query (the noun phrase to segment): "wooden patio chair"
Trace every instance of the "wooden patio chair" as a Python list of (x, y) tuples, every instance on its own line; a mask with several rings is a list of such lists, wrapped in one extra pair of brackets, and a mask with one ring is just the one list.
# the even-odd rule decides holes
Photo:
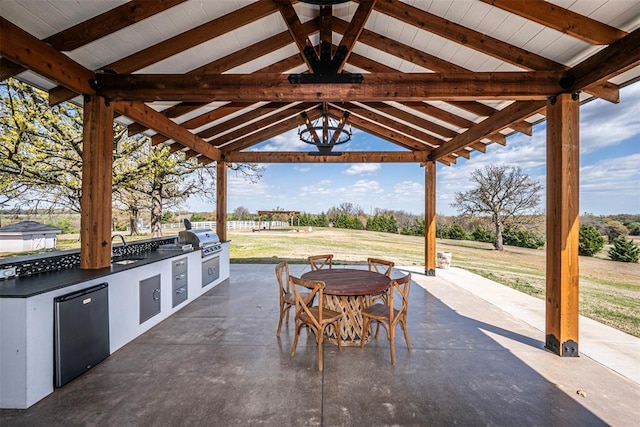
[(367, 258), (367, 260), (369, 271), (374, 271), (385, 275), (389, 277), (394, 266), (394, 262), (389, 261), (377, 258)]
[[(377, 258), (371, 258), (370, 256), (367, 260), (369, 271), (374, 271), (378, 273), (383, 274), (389, 277), (395, 264), (394, 262), (381, 259)], [(380, 299), (386, 304), (388, 301), (388, 292), (372, 297), (374, 302)], [(379, 323), (377, 327), (376, 333), (377, 335), (379, 328)]]
[(291, 307), (295, 307), (295, 294), (291, 291), (289, 283), (289, 267), (287, 261), (281, 261), (275, 268), (275, 270), (279, 286), (280, 306), (279, 324), (277, 329), (276, 336), (280, 336), (280, 333), (283, 320), (286, 313), (286, 322), (289, 323), (289, 310)]
[(311, 270), (319, 270), (325, 267), (325, 266), (332, 270), (333, 254), (326, 254), (322, 255), (316, 255), (307, 257), (309, 262), (310, 262)]
[[(323, 307), (323, 290), (325, 286), (324, 282), (318, 281), (312, 281), (290, 276), (291, 286), (294, 292), (296, 303), (296, 313), (295, 320), (296, 324), (294, 340), (291, 352), (291, 357), (295, 356), (296, 349), (301, 327), (306, 326), (314, 333), (318, 351), (318, 365), (319, 371), (323, 371), (323, 348), (324, 330), (330, 324), (335, 323), (336, 331), (340, 331), (341, 313)], [(316, 295), (318, 296), (318, 305), (313, 306), (312, 303)], [(341, 340), (338, 338), (338, 349), (341, 350)], [(310, 292), (305, 298), (302, 294), (310, 290)]]
[[(363, 335), (367, 331), (373, 321), (376, 321), (385, 327), (390, 343), (391, 363), (395, 366), (395, 347), (394, 343), (396, 326), (399, 322), (403, 330), (407, 348), (411, 351), (411, 346), (408, 334), (407, 323), (407, 318), (408, 298), (411, 279), (410, 273), (403, 277), (392, 281), (387, 304), (376, 303), (362, 310), (363, 324)], [(399, 309), (394, 307), (394, 302), (396, 294), (400, 297), (401, 304)], [(364, 347), (365, 340), (361, 340), (361, 348)], [(378, 337), (379, 327), (376, 331), (375, 337)]]

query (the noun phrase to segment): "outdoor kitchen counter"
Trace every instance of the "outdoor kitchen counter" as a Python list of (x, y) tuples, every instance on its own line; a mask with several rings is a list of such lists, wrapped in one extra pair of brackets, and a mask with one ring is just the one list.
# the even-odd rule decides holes
[(0, 298), (26, 298), (102, 277), (161, 261), (181, 255), (193, 252), (193, 250), (186, 251), (178, 250), (156, 250), (133, 255), (118, 257), (119, 260), (126, 259), (136, 259), (133, 263), (124, 265), (116, 264), (101, 269), (91, 270), (80, 269), (79, 267), (50, 272), (29, 276), (0, 280)]
[[(109, 267), (97, 270), (83, 270), (75, 268), (0, 281), (0, 385), (0, 408), (26, 409), (52, 392), (54, 388), (54, 302), (57, 297), (103, 284), (108, 284), (109, 349), (112, 353), (187, 305), (219, 284), (229, 279), (229, 242), (221, 242), (222, 250), (216, 254), (219, 260), (219, 277), (203, 286), (202, 279), (203, 259), (200, 248), (188, 251), (174, 250), (153, 250), (116, 258), (137, 260), (127, 265), (113, 264)], [(177, 302), (173, 298), (176, 289), (174, 267), (178, 261), (182, 269), (180, 275), (187, 279), (185, 284), (187, 297)], [(160, 304), (149, 313), (145, 311), (150, 298)], [(150, 283), (154, 293), (148, 293)]]

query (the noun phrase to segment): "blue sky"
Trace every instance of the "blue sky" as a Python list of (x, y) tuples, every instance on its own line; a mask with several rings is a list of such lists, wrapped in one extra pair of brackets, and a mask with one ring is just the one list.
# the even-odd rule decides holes
[[(424, 169), (417, 164), (388, 164), (266, 164), (262, 180), (251, 184), (230, 170), (228, 181), (228, 213), (242, 205), (250, 211), (280, 209), (319, 213), (346, 201), (358, 205), (369, 214), (376, 208), (400, 210), (416, 214), (424, 214)], [(580, 213), (603, 215), (622, 213), (640, 214), (640, 82), (621, 89), (621, 103), (613, 104), (599, 99), (583, 105), (580, 110)], [(469, 160), (460, 159), (457, 164), (448, 167), (438, 163), (436, 175), (437, 193), (436, 210), (439, 215), (454, 215), (458, 213), (450, 206), (455, 192), (470, 189), (469, 176), (472, 171), (488, 164), (502, 164), (519, 166), (527, 174), (546, 187), (546, 121), (534, 127), (533, 137), (517, 134), (508, 137), (506, 146), (490, 144), (485, 155), (476, 151)], [(340, 151), (401, 150), (398, 146), (354, 129), (352, 141), (339, 147)], [(259, 148), (286, 151), (310, 151), (316, 148), (300, 142), (295, 130), (262, 143)], [(214, 203), (191, 199), (187, 206), (190, 211), (215, 211)], [(543, 205), (546, 197), (542, 194)]]

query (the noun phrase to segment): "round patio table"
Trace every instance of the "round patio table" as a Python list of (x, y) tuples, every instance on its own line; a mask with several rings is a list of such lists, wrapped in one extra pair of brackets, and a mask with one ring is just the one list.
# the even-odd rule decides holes
[[(359, 346), (362, 339), (369, 341), (369, 332), (363, 333), (362, 309), (371, 305), (377, 296), (389, 289), (391, 279), (386, 275), (366, 270), (343, 268), (335, 268), (310, 271), (302, 275), (302, 279), (325, 282), (324, 297), (324, 307), (342, 313), (341, 330), (340, 336), (341, 345), (352, 346)], [(333, 325), (329, 325), (326, 330), (327, 337), (330, 342), (337, 344), (337, 335)]]

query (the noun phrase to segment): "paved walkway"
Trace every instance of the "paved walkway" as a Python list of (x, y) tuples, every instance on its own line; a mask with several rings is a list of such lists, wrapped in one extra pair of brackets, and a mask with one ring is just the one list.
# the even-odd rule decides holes
[[(586, 356), (633, 381), (640, 384), (640, 339), (588, 318), (580, 315), (579, 324), (579, 351), (582, 356)], [(458, 268), (438, 269), (436, 273), (438, 277), (448, 281), (490, 303), (541, 331), (541, 339), (544, 340), (545, 322), (545, 305), (544, 300), (533, 297), (475, 274)], [(428, 280), (421, 280), (416, 276), (416, 282), (429, 291)], [(400, 267), (420, 274), (421, 270), (415, 267)]]

